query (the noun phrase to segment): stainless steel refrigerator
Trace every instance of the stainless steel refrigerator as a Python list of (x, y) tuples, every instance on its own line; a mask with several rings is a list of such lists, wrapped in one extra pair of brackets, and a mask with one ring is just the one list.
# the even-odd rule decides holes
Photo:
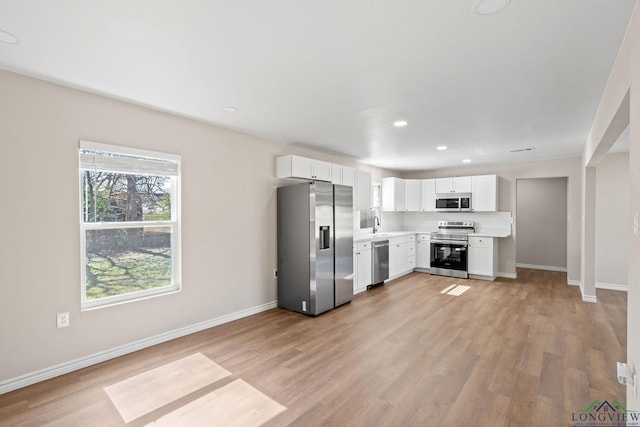
[(278, 262), (278, 307), (314, 316), (353, 300), (353, 230), (352, 191), (351, 187), (322, 182), (313, 182), (277, 188), (277, 240)]

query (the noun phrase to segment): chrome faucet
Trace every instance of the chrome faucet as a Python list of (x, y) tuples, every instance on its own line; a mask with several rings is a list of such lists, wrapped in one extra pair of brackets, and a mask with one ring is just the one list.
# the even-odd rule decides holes
[[(378, 216), (374, 215), (373, 220), (373, 233), (375, 234), (380, 226), (380, 221)], [(377, 223), (378, 228), (376, 228), (376, 221)]]

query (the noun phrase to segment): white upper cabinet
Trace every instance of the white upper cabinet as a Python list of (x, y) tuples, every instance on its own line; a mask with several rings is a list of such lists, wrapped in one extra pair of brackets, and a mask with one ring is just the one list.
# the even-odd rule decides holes
[(382, 211), (405, 211), (405, 183), (403, 179), (392, 177), (382, 179)]
[(370, 194), (371, 182), (370, 172), (360, 171), (354, 168), (335, 164), (331, 164), (331, 169), (332, 183), (352, 187), (353, 191), (353, 210), (369, 210), (371, 206)]
[(350, 167), (344, 166), (342, 166), (342, 180), (341, 184), (353, 187), (357, 186), (356, 185), (356, 169)]
[(458, 193), (472, 193), (472, 177), (468, 176), (464, 177), (459, 177), (437, 178), (435, 186), (436, 188), (436, 193), (449, 193), (453, 192)]
[(331, 163), (316, 160), (312, 160), (311, 166), (312, 176), (313, 179), (325, 181), (331, 181), (331, 177), (332, 167)]
[(409, 179), (405, 180), (400, 178), (392, 177), (382, 179), (382, 211), (421, 211), (421, 180), (417, 179)]
[(331, 175), (332, 167), (331, 163), (302, 157), (293, 155), (283, 156), (277, 158), (277, 178), (297, 178), (318, 180), (331, 182)]
[(485, 175), (481, 176), (472, 176), (472, 209), (475, 211), (489, 211), (493, 212), (497, 211), (497, 175)]
[(461, 193), (472, 193), (472, 177), (468, 176), (463, 177), (453, 177), (454, 192)]
[(338, 184), (343, 185), (343, 165), (331, 164), (331, 182), (334, 184)]
[(495, 212), (498, 208), (497, 198), (498, 194), (497, 184), (498, 180), (497, 175), (483, 175), (481, 176), (471, 176), (416, 180), (412, 179), (403, 179), (395, 177), (390, 177), (382, 179), (382, 211), (413, 211), (436, 212), (435, 201), (437, 193), (472, 193), (472, 210), (482, 212)]
[(325, 181), (353, 187), (353, 210), (371, 210), (371, 175), (369, 172), (358, 170), (354, 168), (293, 155), (286, 155), (277, 158), (276, 169), (276, 176), (279, 178), (295, 178), (311, 180)]
[(421, 210), (427, 212), (436, 211), (435, 207), (436, 181), (435, 179), (422, 179), (421, 182)]
[(436, 193), (448, 193), (452, 191), (453, 187), (453, 177), (448, 177), (446, 178), (439, 178), (435, 179), (435, 187)]
[[(371, 210), (371, 174), (365, 171), (357, 170), (355, 174), (356, 184), (354, 187), (354, 196), (353, 210)], [(344, 175), (344, 167), (343, 172), (343, 179)]]
[(404, 191), (405, 189), (404, 205), (405, 211), (421, 211), (421, 180), (417, 179), (408, 179), (404, 181)]

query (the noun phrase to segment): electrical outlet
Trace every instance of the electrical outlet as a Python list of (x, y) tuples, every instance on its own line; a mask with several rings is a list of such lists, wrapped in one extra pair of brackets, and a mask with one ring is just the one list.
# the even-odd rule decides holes
[(278, 278), (278, 271), (279, 270), (275, 269), (273, 271), (273, 276), (274, 278)]
[(64, 312), (62, 313), (57, 313), (57, 318), (56, 316), (57, 324), (57, 328), (62, 328), (67, 327), (70, 325), (70, 321), (69, 312)]

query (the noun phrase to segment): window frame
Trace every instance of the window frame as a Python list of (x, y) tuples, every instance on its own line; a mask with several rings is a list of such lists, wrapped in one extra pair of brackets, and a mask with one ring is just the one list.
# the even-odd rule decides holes
[[(81, 268), (81, 310), (83, 311), (136, 301), (163, 295), (173, 294), (182, 291), (181, 257), (181, 155), (172, 154), (80, 140), (79, 145), (79, 163), (78, 167), (79, 177), (78, 187), (79, 191), (80, 260)], [(101, 168), (105, 172), (136, 174), (143, 175), (168, 176), (170, 182), (171, 220), (141, 221), (86, 222), (83, 203), (83, 172), (90, 169), (84, 166), (81, 157), (84, 150), (91, 150), (154, 160), (159, 160), (177, 164), (177, 174), (173, 176), (158, 173), (126, 172)], [(121, 294), (90, 300), (86, 299), (87, 281), (87, 257), (86, 236), (88, 231), (136, 228), (146, 227), (169, 227), (170, 231), (171, 251), (171, 285)]]

